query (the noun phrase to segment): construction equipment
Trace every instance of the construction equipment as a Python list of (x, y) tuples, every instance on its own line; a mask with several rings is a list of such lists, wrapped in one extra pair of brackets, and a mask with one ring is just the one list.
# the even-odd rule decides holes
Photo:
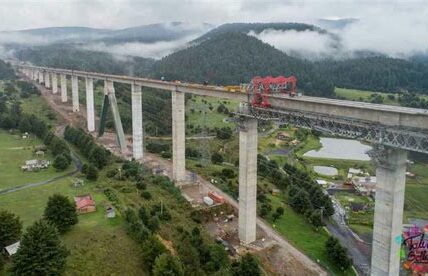
[(255, 107), (260, 107), (267, 108), (271, 106), (268, 99), (270, 94), (286, 94), (291, 97), (297, 96), (296, 95), (297, 78), (294, 76), (286, 77), (282, 76), (274, 77), (270, 76), (266, 77), (261, 77), (257, 76), (252, 79), (250, 84), (247, 88), (247, 91), (254, 94), (251, 104)]

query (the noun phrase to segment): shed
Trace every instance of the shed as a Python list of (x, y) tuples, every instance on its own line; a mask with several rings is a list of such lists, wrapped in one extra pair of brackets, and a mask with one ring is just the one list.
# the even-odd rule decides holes
[(112, 206), (108, 206), (106, 209), (106, 217), (109, 218), (114, 218), (116, 216), (115, 211), (115, 210)]

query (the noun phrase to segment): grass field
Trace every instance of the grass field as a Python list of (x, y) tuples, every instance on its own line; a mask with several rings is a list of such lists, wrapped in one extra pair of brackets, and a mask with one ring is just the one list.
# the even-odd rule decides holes
[(397, 94), (393, 94), (392, 95), (394, 95), (394, 99), (390, 99), (388, 96), (392, 94), (391, 93), (378, 92), (374, 91), (368, 91), (352, 89), (340, 88), (336, 87), (335, 92), (336, 96), (338, 96), (348, 100), (357, 101), (365, 101), (369, 102), (370, 100), (370, 96), (373, 94), (379, 94), (383, 96), (384, 100), (383, 104), (394, 105), (399, 105), (398, 100), (397, 102), (398, 96)]
[[(29, 139), (24, 139), (19, 135), (13, 135), (3, 130), (0, 130), (0, 190), (8, 188), (14, 187), (28, 183), (34, 183), (50, 179), (51, 178), (65, 174), (73, 170), (75, 165), (73, 163), (66, 171), (58, 172), (51, 166), (47, 169), (36, 172), (23, 172), (20, 167), (24, 165), (26, 160), (35, 159), (36, 157), (34, 153), (34, 146), (40, 145), (44, 144), (40, 140), (34, 137), (30, 137)], [(54, 161), (51, 154), (47, 153), (42, 159)]]
[[(238, 103), (229, 100), (225, 101), (210, 97), (205, 97), (193, 96), (186, 104), (186, 114), (188, 118), (186, 122), (189, 125), (204, 127), (205, 126), (210, 128), (219, 127), (223, 127), (227, 126), (233, 128), (235, 124), (231, 123), (224, 122), (224, 118), (228, 117), (226, 114), (217, 112), (217, 109), (220, 104), (224, 104), (230, 111), (234, 111), (238, 107)], [(213, 108), (210, 111), (210, 105)], [(206, 112), (206, 115), (203, 113)]]

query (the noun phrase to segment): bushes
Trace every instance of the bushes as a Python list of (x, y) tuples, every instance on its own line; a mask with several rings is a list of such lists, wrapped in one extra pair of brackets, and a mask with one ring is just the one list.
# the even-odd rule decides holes
[(161, 154), (159, 153), (170, 151), (170, 146), (166, 144), (159, 143), (153, 142), (147, 143), (146, 150), (152, 153), (154, 153)]
[(223, 159), (224, 160), (222, 155), (218, 153), (213, 153), (211, 157), (211, 159), (212, 163), (216, 164), (220, 164), (223, 163)]
[(216, 130), (216, 134), (217, 138), (224, 140), (230, 139), (232, 135), (232, 129), (228, 127), (223, 127), (221, 128)]
[(349, 258), (347, 254), (347, 249), (342, 246), (337, 238), (330, 236), (328, 240), (326, 241), (325, 245), (328, 256), (331, 260), (337, 264), (337, 266), (341, 268), (342, 270), (346, 270), (352, 266), (352, 259)]
[(96, 168), (101, 169), (103, 168), (110, 162), (111, 156), (110, 152), (106, 150), (101, 146), (97, 145), (94, 141), (92, 136), (86, 133), (81, 129), (76, 129), (67, 125), (64, 132), (64, 139), (73, 144), (79, 148), (81, 154), (87, 158)]

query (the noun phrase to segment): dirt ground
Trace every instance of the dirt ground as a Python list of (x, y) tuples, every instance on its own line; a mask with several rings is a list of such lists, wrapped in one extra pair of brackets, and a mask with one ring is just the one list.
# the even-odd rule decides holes
[[(266, 272), (271, 275), (327, 275), (327, 273), (318, 265), (292, 246), (281, 236), (277, 233), (266, 223), (258, 218), (257, 223), (257, 241), (249, 245), (244, 246), (239, 243), (238, 234), (238, 216), (237, 218), (238, 203), (233, 199), (208, 181), (190, 171), (186, 171), (186, 184), (181, 187), (183, 194), (190, 203), (196, 208), (207, 208), (203, 202), (203, 196), (207, 195), (208, 191), (214, 191), (223, 196), (228, 204), (235, 209), (233, 220), (227, 219), (227, 214), (218, 214), (216, 219), (211, 220), (206, 223), (207, 228), (214, 238), (221, 238), (234, 247), (238, 254), (242, 254), (248, 251), (258, 255), (263, 262), (263, 266)], [(63, 131), (66, 124), (68, 124), (85, 129), (86, 125), (86, 111), (84, 104), (80, 103), (80, 111), (76, 113), (72, 113), (71, 98), (70, 96), (67, 103), (61, 103), (60, 91), (56, 94), (38, 84), (35, 84), (39, 89), (50, 106), (64, 118), (65, 124), (63, 125), (57, 127), (57, 132)], [(132, 159), (132, 137), (127, 134), (127, 153), (120, 153), (115, 133), (107, 132), (101, 137), (96, 137), (96, 133), (92, 133), (96, 138), (98, 143), (102, 144), (114, 154), (128, 159)], [(160, 157), (151, 153), (145, 152), (144, 159), (139, 161), (143, 162), (146, 166), (161, 174), (172, 177), (172, 161)]]

